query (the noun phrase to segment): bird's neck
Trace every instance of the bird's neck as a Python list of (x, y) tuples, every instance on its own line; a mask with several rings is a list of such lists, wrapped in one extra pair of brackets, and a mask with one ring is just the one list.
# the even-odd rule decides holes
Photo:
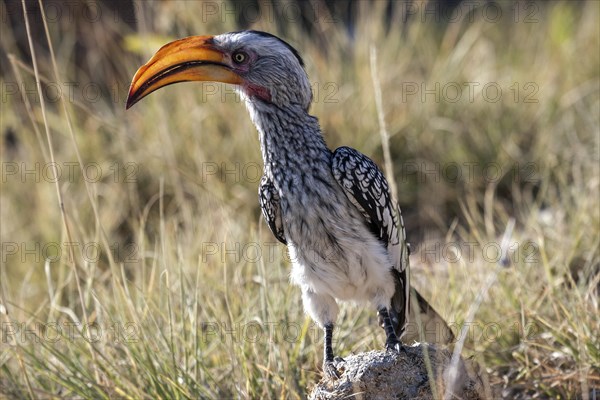
[(300, 107), (293, 107), (280, 108), (274, 105), (261, 102), (247, 103), (251, 118), (258, 130), (265, 171), (267, 175), (273, 176), (277, 170), (295, 170), (301, 172), (308, 172), (307, 167), (312, 169), (319, 164), (330, 164), (331, 152), (328, 148), (323, 138), (317, 118), (313, 117), (305, 110)]

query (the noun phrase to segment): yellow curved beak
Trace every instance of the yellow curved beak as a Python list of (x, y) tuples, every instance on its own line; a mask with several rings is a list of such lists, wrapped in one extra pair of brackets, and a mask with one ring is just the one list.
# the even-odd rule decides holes
[(161, 47), (147, 63), (139, 68), (132, 80), (126, 105), (126, 109), (157, 89), (175, 83), (187, 81), (210, 81), (234, 84), (241, 84), (244, 80), (228, 66), (228, 57), (213, 44), (213, 36), (192, 36), (171, 42)]

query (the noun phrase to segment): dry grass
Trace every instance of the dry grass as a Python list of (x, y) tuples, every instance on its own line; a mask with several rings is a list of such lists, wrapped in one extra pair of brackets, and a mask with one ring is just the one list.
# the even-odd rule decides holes
[[(307, 386), (320, 377), (322, 333), (304, 316), (298, 290), (289, 286), (286, 248), (278, 245), (260, 218), (256, 193), (260, 163), (257, 138), (243, 105), (223, 85), (180, 85), (158, 92), (125, 114), (126, 88), (135, 70), (162, 42), (180, 36), (236, 30), (234, 19), (220, 9), (219, 18), (207, 18), (201, 2), (138, 3), (138, 33), (108, 11), (94, 23), (69, 23), (66, 14), (48, 24), (58, 67), (55, 71), (44, 40), (34, 44), (47, 113), (44, 121), (29, 50), (17, 47), (15, 33), (23, 27), (2, 22), (3, 49), (14, 58), (3, 58), (1, 226), (2, 256), (2, 336), (0, 393), (9, 398), (303, 398)], [(385, 31), (385, 9), (362, 2), (353, 34), (321, 14), (312, 24), (323, 36), (318, 43), (302, 33), (299, 24), (288, 19), (284, 35), (265, 17), (253, 27), (279, 33), (302, 52), (316, 93), (312, 112), (319, 118), (331, 148), (343, 144), (354, 146), (384, 165), (370, 65), (370, 48), (374, 45), (397, 187), (414, 251), (411, 259), (414, 283), (458, 331), (476, 297), (494, 271), (500, 242), (509, 219), (517, 221), (510, 242), (511, 267), (501, 271), (471, 323), (463, 354), (479, 360), (488, 386), (502, 397), (584, 398), (600, 387), (599, 297), (600, 243), (599, 35), (600, 3), (524, 3), (516, 22), (511, 3), (497, 21), (486, 20), (481, 10), (445, 25), (424, 21), (424, 4), (419, 5), (417, 16), (408, 24), (394, 23)], [(341, 355), (380, 347), (384, 340), (371, 310), (344, 306), (335, 335), (335, 350)], [(62, 175), (57, 184), (51, 179), (46, 128)], [(535, 4), (534, 21), (525, 22), (526, 4)], [(88, 173), (102, 176), (82, 179), (77, 150)], [(57, 199), (57, 186), (63, 198), (68, 235)], [(455, 102), (456, 86), (462, 88), (461, 99)], [(502, 88), (502, 97), (495, 101), (495, 87)], [(32, 26), (42, 26), (37, 12)], [(66, 96), (57, 101), (56, 87)]]

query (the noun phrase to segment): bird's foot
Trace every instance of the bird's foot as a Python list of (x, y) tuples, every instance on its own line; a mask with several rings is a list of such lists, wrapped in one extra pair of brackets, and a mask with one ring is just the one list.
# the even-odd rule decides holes
[(339, 372), (335, 361), (325, 361), (323, 364), (323, 372), (326, 377), (330, 379), (335, 380), (339, 379), (341, 376), (340, 372)]
[(387, 351), (393, 351), (397, 353), (401, 353), (406, 351), (404, 347), (400, 341), (396, 339), (386, 340), (386, 344), (385, 346)]
[(340, 378), (344, 369), (344, 368), (341, 364), (345, 363), (344, 359), (340, 357), (336, 357), (330, 361), (324, 361), (323, 368), (324, 374), (330, 379), (336, 380)]

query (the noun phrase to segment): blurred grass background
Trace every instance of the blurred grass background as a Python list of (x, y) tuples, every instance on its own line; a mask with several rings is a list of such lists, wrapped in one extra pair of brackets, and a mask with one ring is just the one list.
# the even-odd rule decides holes
[[(43, 120), (20, 1), (2, 2), (1, 84), (2, 184), (0, 195), (2, 349), (0, 353), (0, 394), (7, 398), (304, 398), (307, 386), (320, 378), (322, 334), (303, 314), (299, 291), (288, 284), (289, 259), (263, 223), (256, 195), (261, 165), (257, 134), (233, 89), (215, 84), (185, 84), (162, 90), (127, 112), (123, 110), (129, 82), (137, 68), (166, 41), (194, 34), (216, 34), (248, 27), (276, 33), (296, 47), (304, 57), (316, 99), (311, 112), (319, 118), (329, 146), (352, 145), (383, 165), (369, 54), (374, 47), (400, 202), (412, 247), (413, 282), (458, 332), (476, 296), (495, 267), (499, 243), (509, 219), (517, 221), (510, 246), (511, 266), (501, 272), (471, 324), (464, 356), (471, 356), (481, 365), (482, 379), (490, 398), (591, 398), (600, 388), (599, 290), (600, 278), (600, 83), (599, 70), (600, 2), (559, 2), (453, 3), (450, 9), (437, 2), (326, 2), (267, 4), (194, 1), (116, 3), (110, 2), (44, 2), (44, 8), (58, 67), (56, 80), (37, 2), (27, 2), (47, 115)], [(382, 347), (384, 336), (369, 308), (344, 306), (334, 337), (336, 352), (341, 355)], [(45, 131), (49, 129), (69, 233), (61, 216)], [(75, 149), (79, 150), (88, 178), (84, 180)]]

